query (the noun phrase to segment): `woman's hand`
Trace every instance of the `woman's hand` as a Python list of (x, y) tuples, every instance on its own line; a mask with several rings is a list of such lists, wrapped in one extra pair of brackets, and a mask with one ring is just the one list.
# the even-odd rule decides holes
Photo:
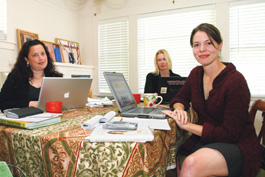
[(192, 123), (189, 122), (189, 118), (187, 113), (188, 112), (184, 111), (184, 105), (180, 103), (175, 103), (173, 106), (173, 108), (176, 110), (172, 111), (168, 110), (161, 111), (165, 114), (174, 119), (178, 126), (180, 128), (190, 132), (196, 135), (201, 136), (202, 134), (203, 126)]
[(187, 130), (188, 126), (188, 118), (189, 118), (187, 113), (184, 109), (184, 105), (180, 103), (175, 103), (173, 106), (174, 110), (173, 112), (171, 111), (163, 111), (164, 113), (170, 117), (172, 117), (176, 122), (178, 126), (182, 129)]
[(30, 101), (29, 104), (29, 108), (30, 106), (34, 107), (38, 107), (38, 101)]
[(186, 111), (183, 109), (185, 108), (183, 104), (179, 103), (175, 103), (173, 106), (174, 110), (173, 112), (173, 116), (177, 119), (174, 119), (182, 124), (187, 124), (188, 120), (188, 116)]
[(174, 118), (177, 123), (182, 125), (183, 124), (187, 124), (188, 122), (188, 117), (187, 112), (183, 110), (175, 109), (172, 113)]
[(188, 119), (187, 112), (183, 110), (176, 110), (172, 111), (168, 110), (163, 110), (165, 111), (161, 111), (165, 114), (174, 119), (177, 124), (179, 128), (186, 130), (188, 129), (189, 124)]

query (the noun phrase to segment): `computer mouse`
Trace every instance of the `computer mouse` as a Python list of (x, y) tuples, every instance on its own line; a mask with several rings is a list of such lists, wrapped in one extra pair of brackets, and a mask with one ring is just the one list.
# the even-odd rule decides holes
[(103, 117), (104, 118), (100, 118), (99, 121), (99, 123), (105, 123), (109, 120), (108, 119)]

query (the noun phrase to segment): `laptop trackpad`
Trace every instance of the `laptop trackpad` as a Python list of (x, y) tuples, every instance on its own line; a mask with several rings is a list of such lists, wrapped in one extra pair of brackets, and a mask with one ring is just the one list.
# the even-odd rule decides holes
[(136, 117), (141, 118), (150, 118), (150, 115), (148, 114), (138, 114), (138, 116)]
[(143, 114), (147, 114), (154, 110), (153, 108), (138, 107), (135, 108), (128, 111), (130, 113), (136, 113)]

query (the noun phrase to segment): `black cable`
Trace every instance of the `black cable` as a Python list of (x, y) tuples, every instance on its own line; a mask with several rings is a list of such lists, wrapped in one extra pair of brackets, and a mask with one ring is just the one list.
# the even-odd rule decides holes
[(16, 168), (19, 172), (23, 174), (24, 177), (26, 177), (26, 176), (22, 170), (18, 167), (14, 165), (10, 164), (6, 164), (10, 167)]

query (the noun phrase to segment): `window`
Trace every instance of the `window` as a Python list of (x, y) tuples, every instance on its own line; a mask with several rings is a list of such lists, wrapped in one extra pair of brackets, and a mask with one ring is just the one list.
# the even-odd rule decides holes
[(107, 71), (110, 72), (119, 72), (123, 73), (126, 80), (128, 81), (129, 69), (129, 56), (128, 33), (128, 18), (120, 18), (115, 20), (101, 21), (99, 24), (99, 93), (106, 93), (111, 92), (107, 84), (103, 75), (103, 72)]
[(7, 7), (6, 0), (0, 0), (0, 40), (5, 40), (6, 38), (7, 18)]
[(198, 65), (197, 61), (193, 58), (192, 49), (189, 43), (191, 30), (201, 23), (210, 23), (215, 25), (215, 11), (214, 6), (203, 6), (205, 7), (191, 8), (183, 10), (175, 10), (161, 13), (153, 13), (139, 16), (138, 21), (138, 56), (139, 64), (138, 62), (139, 82), (139, 93), (144, 93), (144, 87), (147, 74), (155, 70), (154, 63), (154, 57), (156, 52), (160, 49), (166, 49), (171, 57), (172, 61), (172, 68), (173, 72), (178, 74), (182, 76), (186, 76), (190, 73), (191, 69)]
[(253, 3), (253, 1), (248, 1), (253, 4), (247, 4), (245, 0), (244, 2), (232, 3), (230, 9), (230, 60), (236, 67), (244, 76), (248, 83), (252, 97), (256, 97), (265, 96), (265, 80), (264, 78), (265, 72), (264, 68), (265, 64), (265, 14), (265, 3)]

